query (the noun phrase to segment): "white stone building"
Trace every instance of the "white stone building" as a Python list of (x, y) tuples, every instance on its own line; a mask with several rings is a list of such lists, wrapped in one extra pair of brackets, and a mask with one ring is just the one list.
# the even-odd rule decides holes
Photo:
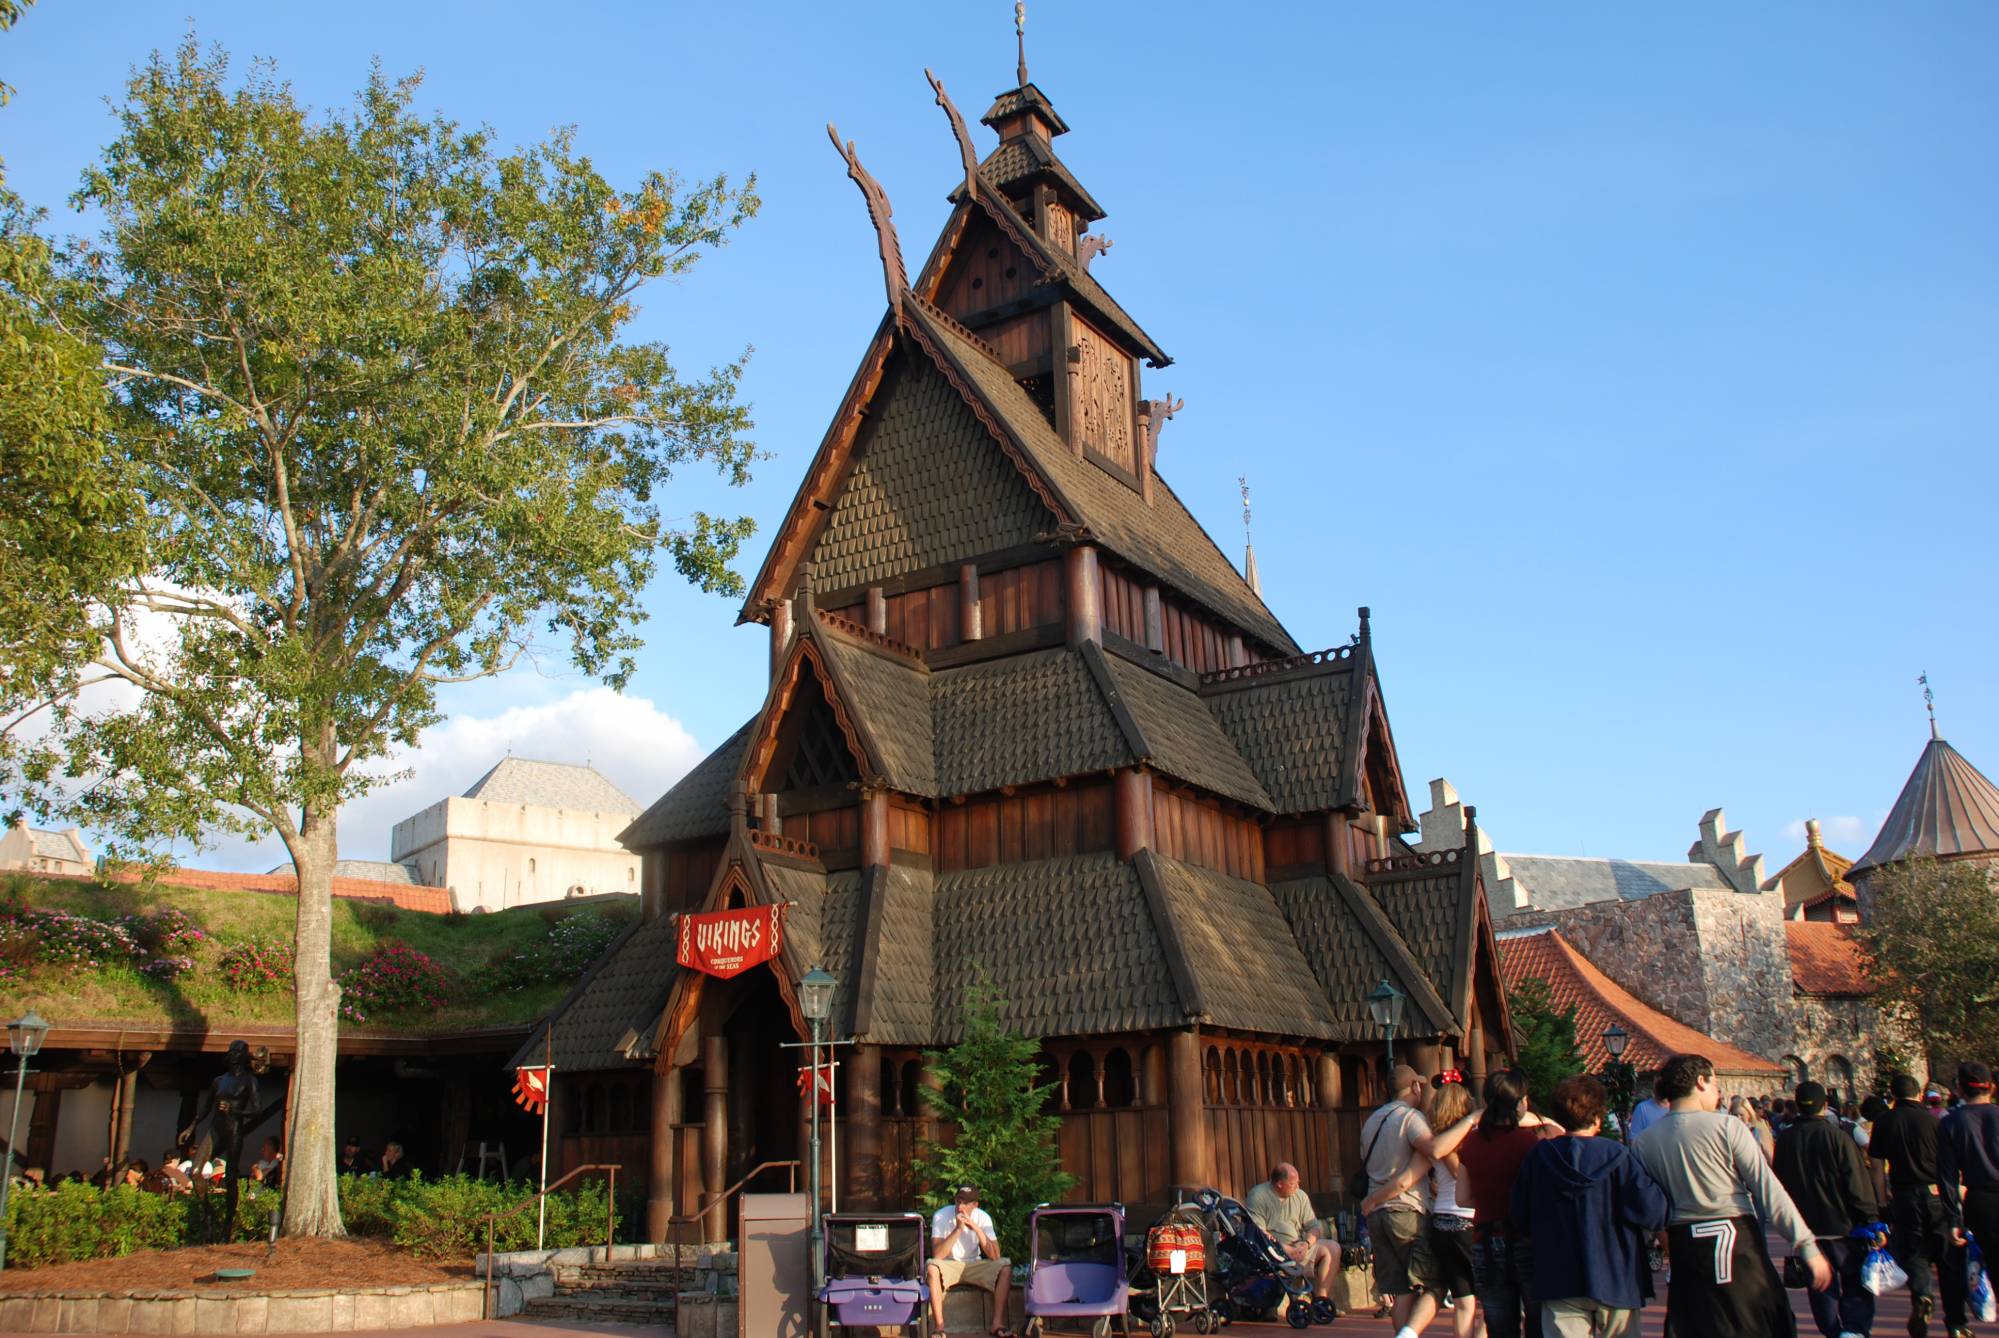
[(640, 811), (640, 806), (592, 767), (506, 757), (461, 796), (448, 797), (397, 823), (391, 835), (390, 863), (405, 868), (413, 882), (448, 890), (454, 910), (494, 910), (575, 896), (638, 892), (639, 859), (618, 844), (618, 835)]
[(80, 830), (72, 827), (62, 832), (31, 828), (24, 817), (17, 817), (0, 836), (0, 870), (14, 870), (43, 873), (86, 875), (94, 870), (94, 857), (84, 842)]

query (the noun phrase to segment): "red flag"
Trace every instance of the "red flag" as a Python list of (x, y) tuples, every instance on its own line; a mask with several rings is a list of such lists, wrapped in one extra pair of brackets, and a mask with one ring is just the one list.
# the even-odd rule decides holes
[[(833, 1079), (834, 1069), (830, 1063), (819, 1067), (818, 1071), (817, 1092), (818, 1103), (823, 1106), (830, 1106), (833, 1101)], [(801, 1095), (805, 1092), (812, 1066), (800, 1066), (797, 1075), (797, 1085)]]
[(549, 1069), (545, 1067), (521, 1067), (517, 1072), (514, 1094), (518, 1105), (526, 1109), (530, 1114), (537, 1115), (544, 1113), (548, 1100)]
[(677, 963), (716, 977), (731, 977), (777, 956), (781, 946), (781, 906), (773, 905), (701, 914), (682, 914), (679, 925)]

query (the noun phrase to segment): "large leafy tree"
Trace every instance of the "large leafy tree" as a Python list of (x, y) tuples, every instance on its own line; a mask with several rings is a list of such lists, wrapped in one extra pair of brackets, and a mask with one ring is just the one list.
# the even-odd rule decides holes
[[(486, 132), (413, 113), (414, 81), (371, 75), (351, 111), (312, 114), (266, 64), (232, 82), (225, 57), (188, 43), (134, 73), (112, 142), (75, 197), (103, 217), (102, 235), (67, 250), (46, 322), (103, 351), (104, 441), (136, 498), (117, 556), (73, 571), (89, 634), (6, 608), (12, 726), (0, 747), (37, 811), (60, 811), (138, 851), (231, 831), (280, 837), (297, 871), (297, 1098), (287, 1176), (287, 1232), (338, 1234), (333, 1122), (337, 992), (330, 969), (331, 880), (341, 805), (384, 777), (375, 762), (440, 718), (439, 686), (500, 673), (541, 643), (617, 686), (632, 672), (641, 594), (664, 554), (683, 577), (709, 591), (736, 591), (731, 562), (750, 524), (700, 513), (670, 524), (659, 503), (674, 470), (700, 462), (740, 485), (754, 459), (736, 363), (683, 378), (662, 345), (625, 338), (644, 284), (684, 272), (757, 210), (755, 186), (654, 176), (616, 191), (564, 135), (508, 153)], [(60, 501), (62, 480), (38, 474), (27, 483)]]
[(1999, 881), (1990, 869), (1975, 862), (1917, 859), (1880, 868), (1869, 875), (1870, 907), (1858, 934), (1868, 954), (1884, 1017), (1911, 1028), (1931, 1071), (1948, 1074), (1964, 1059), (1999, 1059), (1999, 942)]

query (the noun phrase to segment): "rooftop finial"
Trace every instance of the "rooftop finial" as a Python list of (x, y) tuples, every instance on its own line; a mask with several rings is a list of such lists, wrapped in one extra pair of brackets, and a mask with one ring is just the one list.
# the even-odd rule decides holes
[(1932, 737), (1936, 739), (1940, 737), (1938, 733), (1934, 708), (1934, 697), (1925, 672), (1919, 675), (1918, 681), (1923, 690), (1923, 696), (1928, 714)]
[(850, 178), (854, 180), (864, 196), (877, 234), (889, 304), (898, 323), (902, 316), (902, 299), (908, 287), (908, 280), (892, 218), (892, 211), (885, 193), (877, 181), (861, 164), (852, 142), (842, 140), (835, 126), (829, 122), (827, 129), (829, 136), (846, 163)]
[(1026, 8), (1024, 0), (1016, 0), (1014, 10), (1018, 55), (1017, 73), (1019, 86), (1026, 87), (1029, 82), (1028, 70), (1024, 46), (1024, 35)]
[(942, 82), (926, 67), (925, 75), (934, 91), (936, 103), (945, 110), (959, 148), (965, 177), (965, 185), (968, 201), (976, 201), (978, 193), (978, 156), (960, 113), (946, 92)]
[(1260, 577), (1253, 546), (1251, 526), (1252, 516), (1249, 487), (1246, 475), (1238, 476), (1245, 535), (1245, 553), (1244, 576), (1246, 582), (1254, 593), (1261, 597)]

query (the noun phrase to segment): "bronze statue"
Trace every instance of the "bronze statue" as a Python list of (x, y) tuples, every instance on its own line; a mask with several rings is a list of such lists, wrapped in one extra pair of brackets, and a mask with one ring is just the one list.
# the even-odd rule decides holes
[[(260, 1046), (253, 1052), (245, 1040), (231, 1041), (226, 1053), (226, 1069), (205, 1089), (194, 1122), (178, 1136), (183, 1146), (192, 1143), (195, 1174), (218, 1152), (223, 1160), (224, 1206), (222, 1238), (226, 1243), (234, 1231), (244, 1136), (283, 1106), (283, 1098), (259, 1109), (259, 1075), (269, 1069), (269, 1050)], [(203, 1224), (204, 1243), (213, 1243), (212, 1219), (206, 1205), (212, 1186), (204, 1193)]]

